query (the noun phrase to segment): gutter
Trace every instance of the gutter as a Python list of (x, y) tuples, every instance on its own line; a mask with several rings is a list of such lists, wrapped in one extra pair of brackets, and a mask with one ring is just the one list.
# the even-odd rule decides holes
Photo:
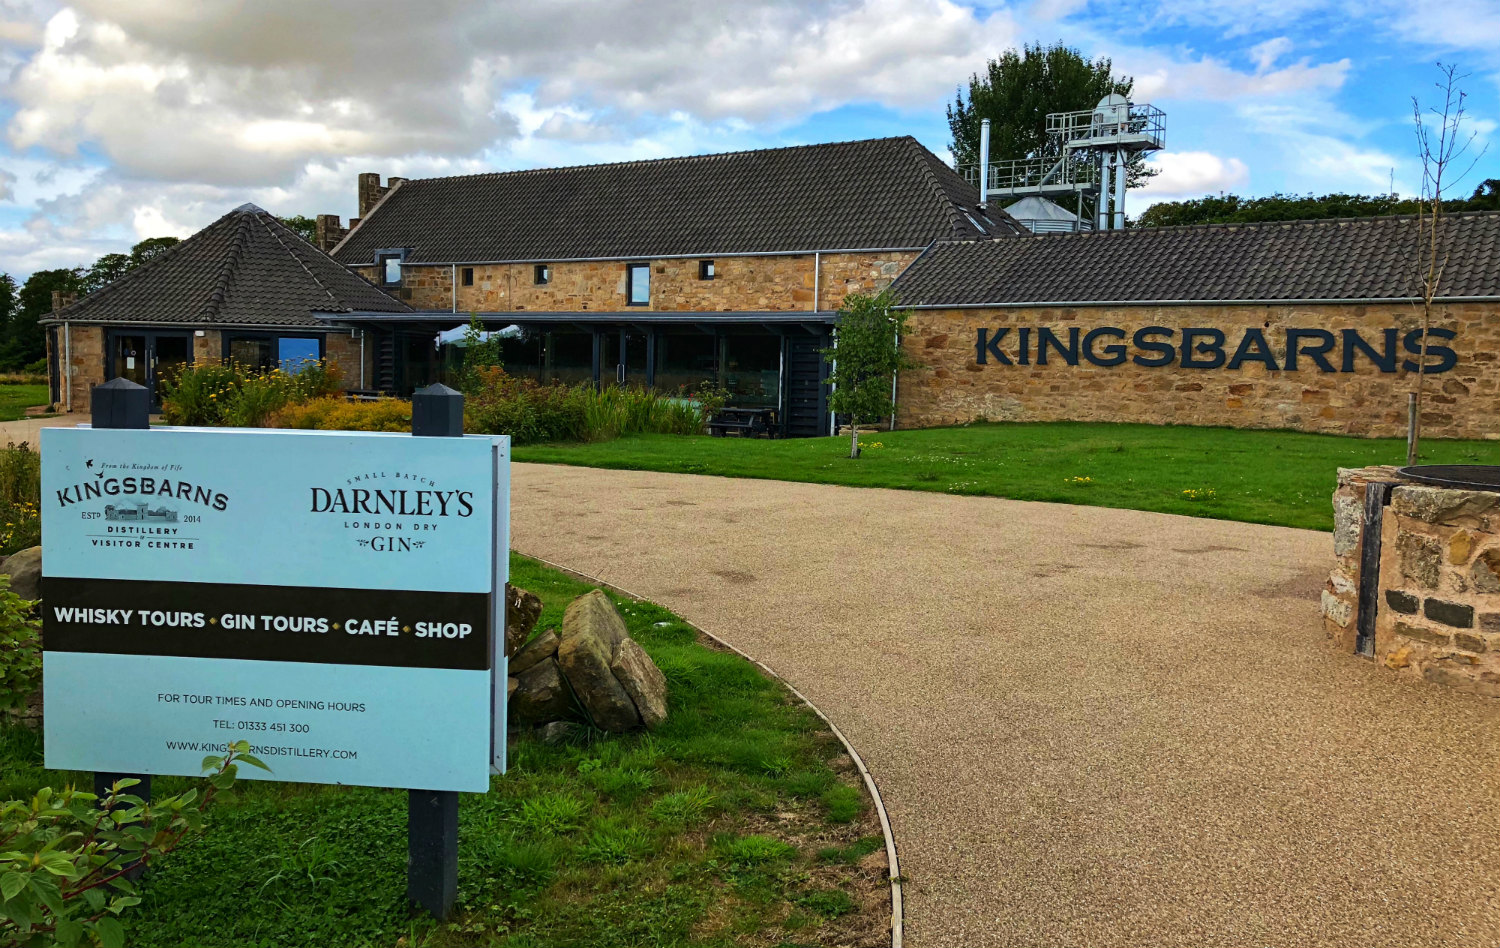
[[(848, 248), (813, 250), (720, 252), (710, 251), (690, 253), (561, 258), (557, 257), (541, 257), (497, 260), (419, 261), (403, 261), (412, 266), (492, 266), (549, 263), (650, 261), (659, 260), (797, 256), (828, 254), (924, 252), (930, 245), (909, 247)], [(341, 262), (346, 267), (376, 266), (376, 261)]]
[[(1416, 304), (1421, 302), (1421, 297), (1380, 297), (1376, 298), (1302, 298), (1280, 299), (1180, 299), (1158, 300), (1091, 300), (926, 304), (900, 304), (894, 308), (905, 310), (970, 309), (1001, 309), (1055, 307), (1120, 307), (1210, 305), (1217, 306), (1240, 305), (1355, 305), (1378, 304)], [(1500, 302), (1500, 296), (1459, 296), (1434, 298), (1433, 303)]]

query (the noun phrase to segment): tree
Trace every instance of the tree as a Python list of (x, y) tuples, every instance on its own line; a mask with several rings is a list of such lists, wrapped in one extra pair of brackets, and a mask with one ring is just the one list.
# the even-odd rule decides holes
[(833, 388), (829, 398), (830, 407), (835, 413), (848, 416), (851, 430), (851, 459), (860, 457), (858, 430), (860, 424), (872, 422), (893, 412), (892, 381), (896, 371), (918, 367), (901, 346), (900, 341), (909, 313), (896, 308), (897, 298), (887, 289), (874, 297), (854, 293), (844, 298), (838, 314), (834, 347), (823, 351), (824, 358), (831, 365), (828, 382)]
[(102, 256), (90, 267), (83, 271), (81, 291), (85, 294), (93, 293), (122, 276), (132, 268), (133, 264), (129, 255), (122, 253), (109, 253)]
[(53, 312), (52, 295), (54, 290), (66, 293), (78, 293), (83, 286), (79, 270), (75, 268), (35, 271), (20, 289), (17, 300), (4, 327), (4, 336), (0, 343), (0, 369), (19, 370), (45, 356), (45, 334), (38, 321)]
[(1456, 85), (1468, 76), (1457, 74), (1457, 67), (1437, 63), (1441, 79), (1436, 85), (1441, 95), (1441, 106), (1428, 108), (1426, 116), (1417, 98), (1411, 97), (1418, 155), (1422, 163), (1422, 183), (1416, 219), (1416, 255), (1420, 296), (1422, 344), (1409, 405), (1407, 466), (1415, 465), (1418, 461), (1423, 390), (1426, 372), (1433, 303), (1439, 295), (1449, 253), (1444, 225), (1444, 189), (1454, 184), (1471, 170), (1486, 150), (1481, 148), (1463, 172), (1455, 173), (1454, 163), (1461, 159), (1473, 143), (1478, 132), (1464, 133), (1466, 93)]
[(135, 267), (152, 259), (179, 243), (180, 239), (176, 237), (167, 236), (143, 239), (132, 247), (130, 252), (131, 268)]
[[(1133, 222), (1134, 226), (1167, 226), (1218, 223), (1307, 220), (1417, 214), (1420, 201), (1416, 198), (1402, 198), (1396, 195), (1360, 195), (1336, 193), (1319, 196), (1276, 193), (1264, 197), (1246, 198), (1231, 194), (1155, 204), (1148, 208)], [(1469, 198), (1444, 199), (1444, 212), (1473, 210), (1500, 210), (1500, 179), (1488, 179), (1480, 184)]]
[[(1019, 51), (1012, 49), (989, 61), (984, 75), (974, 74), (969, 78), (967, 102), (962, 88), (946, 111), (951, 135), (950, 148), (959, 167), (978, 164), (981, 121), (991, 119), (991, 161), (1057, 156), (1057, 151), (1046, 132), (1046, 114), (1093, 109), (1101, 99), (1112, 93), (1129, 97), (1134, 79), (1112, 75), (1112, 60), (1102, 57), (1091, 62), (1076, 50), (1058, 43), (1050, 46), (1026, 45)], [(1137, 153), (1127, 165), (1128, 186), (1137, 187), (1153, 174)]]
[(308, 242), (316, 244), (316, 219), (303, 215), (277, 217), (280, 222)]

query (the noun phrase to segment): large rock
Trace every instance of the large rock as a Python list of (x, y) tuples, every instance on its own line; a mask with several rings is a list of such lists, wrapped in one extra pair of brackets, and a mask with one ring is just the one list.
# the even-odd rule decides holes
[(511, 658), (508, 666), (510, 674), (517, 675), (535, 665), (542, 660), (552, 658), (557, 652), (559, 640), (555, 633), (549, 629), (523, 647)]
[(567, 717), (572, 709), (572, 701), (566, 684), (559, 673), (558, 665), (549, 659), (534, 665), (514, 678), (518, 685), (510, 696), (509, 717), (517, 724), (538, 724)]
[(643, 724), (648, 728), (655, 728), (667, 719), (666, 681), (662, 673), (649, 656), (633, 639), (626, 638), (616, 650), (610, 667), (616, 679), (630, 696)]
[(505, 655), (512, 656), (527, 641), (539, 620), (543, 607), (541, 600), (534, 594), (526, 590), (506, 584), (506, 595)]
[(1391, 507), (1396, 513), (1430, 523), (1446, 523), (1492, 511), (1500, 501), (1493, 492), (1436, 488), (1423, 486), (1399, 486), (1392, 491)]
[(629, 694), (614, 676), (611, 666), (617, 646), (628, 637), (622, 619), (602, 591), (596, 590), (570, 603), (564, 617), (563, 630), (556, 661), (595, 726), (605, 731), (622, 732), (639, 726), (641, 719)]
[(40, 545), (22, 550), (5, 558), (0, 566), (0, 570), (10, 576), (10, 589), (24, 599), (33, 600), (41, 598), (40, 584), (42, 551)]

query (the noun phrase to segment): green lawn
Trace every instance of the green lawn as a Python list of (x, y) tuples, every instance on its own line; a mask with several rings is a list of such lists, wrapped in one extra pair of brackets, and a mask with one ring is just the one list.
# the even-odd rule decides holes
[[(632, 634), (659, 664), (669, 681), (670, 719), (654, 734), (613, 737), (595, 734), (555, 747), (527, 738), (511, 745), (511, 773), (493, 779), (490, 793), (460, 796), (460, 906), (457, 918), (441, 926), (411, 912), (405, 900), (406, 794), (400, 791), (243, 781), (214, 802), (206, 835), (151, 868), (144, 880), (144, 903), (124, 915), (129, 944), (159, 946), (523, 946), (888, 944), (889, 903), (880, 871), (858, 863), (884, 846), (872, 809), (836, 738), (816, 716), (742, 658), (701, 645), (692, 629), (663, 608), (617, 599)], [(69, 775), (41, 770), (41, 735), (19, 725), (0, 725), (0, 800), (30, 795), (39, 785), (59, 786)], [(512, 557), (512, 582), (540, 594), (547, 606), (538, 628), (559, 627), (564, 605), (590, 587), (522, 558)], [(192, 781), (160, 777), (158, 793), (178, 793)]]
[[(1404, 462), (1405, 442), (1275, 431), (1092, 423), (1012, 423), (888, 432), (862, 438), (868, 449), (859, 460), (848, 459), (848, 438), (769, 440), (648, 435), (590, 444), (549, 444), (516, 447), (514, 458), (523, 461), (921, 490), (1134, 509), (1325, 530), (1332, 530), (1331, 498), (1336, 468)], [(1500, 463), (1500, 441), (1432, 441), (1423, 442), (1423, 463)]]
[(26, 408), (47, 405), (50, 400), (49, 387), (45, 384), (0, 384), (0, 421), (13, 421), (24, 417)]

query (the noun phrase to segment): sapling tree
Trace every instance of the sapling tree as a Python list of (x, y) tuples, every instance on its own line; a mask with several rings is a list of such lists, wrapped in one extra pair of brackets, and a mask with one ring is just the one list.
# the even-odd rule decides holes
[(1465, 132), (1466, 93), (1457, 86), (1468, 74), (1459, 75), (1455, 66), (1437, 63), (1440, 78), (1437, 84), (1440, 104), (1424, 110), (1414, 95), (1412, 102), (1418, 156), (1422, 164), (1422, 184), (1417, 207), (1415, 253), (1415, 282), (1421, 313), (1422, 343), (1409, 406), (1407, 466), (1415, 465), (1418, 461), (1422, 403), (1434, 299), (1438, 297), (1449, 254), (1444, 225), (1444, 191), (1460, 181), (1483, 155), (1485, 148), (1476, 153), (1461, 172), (1456, 166), (1474, 142), (1477, 132)]
[(832, 411), (849, 417), (851, 433), (850, 459), (860, 455), (858, 432), (860, 424), (874, 421), (894, 412), (893, 381), (896, 371), (918, 367), (901, 346), (901, 338), (909, 314), (896, 308), (897, 300), (892, 291), (886, 290), (874, 296), (851, 294), (845, 298), (839, 310), (834, 347), (823, 351), (824, 358), (831, 364), (828, 382), (832, 387), (829, 401)]

